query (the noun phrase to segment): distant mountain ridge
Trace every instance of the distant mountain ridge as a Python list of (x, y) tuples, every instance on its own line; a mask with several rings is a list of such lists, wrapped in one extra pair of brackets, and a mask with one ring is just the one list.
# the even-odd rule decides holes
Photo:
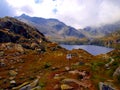
[(85, 36), (80, 32), (76, 29), (70, 26), (68, 26), (62, 22), (56, 19), (48, 19), (36, 17), (31, 17), (27, 15), (23, 14), (20, 16), (14, 17), (17, 18), (19, 20), (24, 22), (30, 25), (35, 27), (46, 36), (49, 37), (53, 39), (61, 40), (62, 38), (62, 40), (68, 38), (74, 37), (75, 38), (84, 38)]
[(97, 27), (93, 27), (89, 26), (84, 28), (84, 29), (79, 30), (80, 32), (84, 34), (87, 38), (100, 38), (110, 34), (117, 31), (118, 30), (120, 30), (120, 21), (119, 21), (117, 22), (116, 22), (112, 24), (107, 24)]

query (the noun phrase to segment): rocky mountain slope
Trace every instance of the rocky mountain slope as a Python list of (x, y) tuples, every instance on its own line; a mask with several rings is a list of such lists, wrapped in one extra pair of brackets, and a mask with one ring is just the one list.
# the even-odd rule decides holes
[(90, 44), (96, 45), (100, 45), (108, 47), (112, 47), (118, 49), (120, 49), (120, 30), (118, 30), (114, 31), (114, 32), (107, 35), (103, 37), (99, 38), (97, 38), (91, 41)]
[(80, 29), (79, 31), (85, 35), (85, 36), (89, 38), (94, 38), (92, 39), (96, 38), (100, 38), (110, 34), (118, 30), (120, 30), (120, 21), (119, 21), (117, 22), (116, 22), (112, 24), (107, 24), (96, 27), (89, 26), (84, 28), (85, 29)]
[[(40, 90), (41, 88), (47, 90), (53, 90), (53, 89), (57, 90), (61, 88), (79, 88), (74, 86), (75, 85), (77, 85), (74, 81), (76, 81), (81, 84), (82, 82), (78, 81), (74, 76), (73, 78), (72, 75), (67, 73), (67, 72), (70, 68), (70, 64), (77, 62), (79, 63), (77, 58), (71, 59), (73, 61), (68, 62), (66, 55), (70, 52), (56, 44), (56, 43), (49, 42), (42, 33), (41, 33), (36, 29), (32, 27), (28, 26), (28, 25), (13, 18), (9, 17), (4, 17), (6, 18), (0, 18), (0, 72), (1, 70), (0, 77), (0, 89), (1, 89), (26, 90), (26, 88), (29, 88), (29, 90), (34, 89)], [(86, 61), (90, 59), (93, 56), (83, 50), (79, 50), (79, 53), (81, 53), (81, 59)], [(73, 82), (73, 86), (68, 85), (63, 83), (60, 83), (62, 78), (69, 81), (74, 80), (71, 82)], [(71, 54), (75, 55), (74, 57), (78, 54), (76, 51), (72, 51)], [(71, 79), (66, 79), (67, 75), (70, 75)], [(86, 87), (87, 85), (82, 84), (82, 88)], [(88, 85), (88, 88), (94, 88), (93, 84), (92, 87)], [(84, 54), (85, 55), (89, 56), (86, 58), (85, 56), (83, 59)], [(89, 80), (87, 82), (83, 82), (86, 83), (89, 81), (91, 82), (89, 84), (93, 83)]]
[(48, 42), (44, 35), (41, 33), (36, 29), (31, 27), (24, 23), (20, 22), (17, 20), (13, 18), (9, 17), (5, 17), (5, 18), (0, 19), (0, 43), (5, 43), (10, 42), (19, 44), (25, 48), (33, 49), (37, 48), (41, 48), (43, 46), (42, 43), (44, 43)]
[(88, 90), (106, 90), (106, 88), (111, 90), (120, 90), (119, 83), (120, 85), (119, 79), (120, 75), (119, 71), (120, 59), (119, 54), (120, 56), (120, 50), (115, 50), (103, 55), (94, 56), (85, 51), (81, 49), (76, 50), (76, 49), (69, 51), (59, 46), (58, 44), (50, 42), (45, 38), (45, 36), (34, 28), (29, 26), (28, 25), (13, 18), (7, 17), (3, 18), (0, 18), (0, 90)]
[(23, 14), (20, 16), (14, 17), (17, 18), (19, 20), (24, 22), (30, 25), (35, 27), (47, 37), (51, 40), (54, 41), (58, 42), (58, 41), (60, 42), (69, 40), (68, 41), (71, 39), (74, 39), (85, 38), (85, 36), (77, 30), (74, 28), (70, 26), (65, 25), (64, 23), (56, 19), (48, 19), (36, 17), (31, 17), (27, 15)]

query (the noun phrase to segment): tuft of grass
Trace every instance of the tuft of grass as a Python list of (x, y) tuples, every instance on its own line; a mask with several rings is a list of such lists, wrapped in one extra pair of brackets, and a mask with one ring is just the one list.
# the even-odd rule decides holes
[(46, 69), (52, 66), (53, 65), (49, 62), (45, 62), (44, 67)]

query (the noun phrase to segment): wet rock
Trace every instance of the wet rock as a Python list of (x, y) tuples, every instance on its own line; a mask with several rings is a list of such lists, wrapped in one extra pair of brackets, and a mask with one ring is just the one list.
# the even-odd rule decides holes
[(72, 90), (74, 88), (66, 84), (62, 84), (61, 86), (61, 90)]
[(16, 76), (18, 73), (16, 71), (12, 70), (10, 70), (9, 73), (10, 76)]

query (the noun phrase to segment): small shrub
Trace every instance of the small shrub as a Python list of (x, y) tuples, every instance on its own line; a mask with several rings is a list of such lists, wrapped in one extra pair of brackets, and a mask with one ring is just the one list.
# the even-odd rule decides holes
[(46, 83), (45, 85), (45, 82), (39, 82), (39, 86), (42, 88), (45, 87)]
[(46, 62), (44, 65), (44, 68), (48, 68), (51, 67), (51, 63), (50, 62)]

